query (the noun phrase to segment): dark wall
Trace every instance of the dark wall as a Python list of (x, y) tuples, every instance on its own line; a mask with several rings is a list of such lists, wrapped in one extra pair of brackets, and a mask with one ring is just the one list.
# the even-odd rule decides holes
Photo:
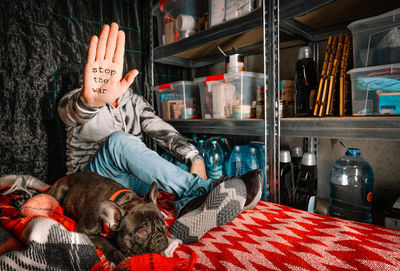
[[(65, 0), (61, 1), (49, 0), (0, 0), (0, 175), (11, 174), (29, 174), (51, 183), (65, 174), (65, 128), (58, 116), (56, 108), (58, 99), (68, 91), (80, 87), (88, 43), (92, 35), (98, 35), (102, 24), (116, 22), (126, 34), (126, 46), (124, 70), (136, 68), (143, 72), (145, 63), (143, 40), (146, 37), (143, 32), (143, 4), (148, 5), (146, 1), (136, 0)], [(143, 75), (141, 72), (132, 86), (139, 94), (143, 91)]]

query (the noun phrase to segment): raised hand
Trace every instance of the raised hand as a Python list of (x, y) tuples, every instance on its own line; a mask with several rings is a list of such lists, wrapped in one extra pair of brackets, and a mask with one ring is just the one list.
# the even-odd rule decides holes
[(92, 37), (89, 46), (87, 60), (84, 70), (83, 85), (83, 90), (81, 96), (85, 103), (93, 107), (100, 107), (108, 103), (114, 103), (129, 87), (133, 82), (138, 73), (137, 69), (131, 70), (122, 80), (123, 65), (125, 45), (125, 35), (123, 31), (118, 31), (118, 24), (112, 23), (110, 28), (107, 24), (103, 26), (99, 37), (95, 36)]

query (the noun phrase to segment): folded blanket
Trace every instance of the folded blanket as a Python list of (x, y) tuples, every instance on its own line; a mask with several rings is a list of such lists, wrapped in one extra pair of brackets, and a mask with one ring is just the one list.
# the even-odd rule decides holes
[[(195, 252), (189, 260), (173, 257), (174, 252), (181, 240), (169, 239), (169, 245), (164, 255), (154, 254), (146, 254), (129, 258), (116, 267), (107, 260), (100, 250), (96, 249), (85, 234), (75, 232), (77, 225), (75, 221), (65, 216), (61, 207), (54, 198), (46, 194), (37, 194), (50, 187), (37, 179), (27, 175), (11, 175), (0, 178), (0, 193), (3, 192), (0, 201), (0, 270), (49, 270), (146, 270), (149, 266), (156, 268), (153, 270), (191, 270), (197, 259)], [(168, 227), (173, 221), (174, 215), (171, 195), (160, 193), (161, 208), (168, 216), (166, 222)]]
[(25, 228), (22, 234), (28, 242), (25, 250), (15, 251), (10, 251), (0, 256), (0, 270), (14, 270), (18, 271), (23, 270), (88, 270), (100, 261), (95, 249), (89, 239), (85, 234), (67, 231), (62, 225), (49, 218), (35, 218)]

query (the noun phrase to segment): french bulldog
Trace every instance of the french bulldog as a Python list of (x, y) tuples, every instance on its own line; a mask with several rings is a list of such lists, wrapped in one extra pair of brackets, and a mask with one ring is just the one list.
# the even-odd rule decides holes
[[(57, 199), (67, 216), (71, 217), (77, 221), (77, 231), (88, 235), (93, 244), (102, 251), (108, 260), (116, 264), (119, 263), (129, 256), (153, 252), (154, 253), (161, 253), (168, 247), (168, 241), (164, 224), (164, 218), (157, 207), (156, 202), (158, 191), (156, 183), (152, 184), (149, 192), (144, 200), (138, 197), (134, 191), (122, 191), (113, 201), (109, 200), (112, 195), (120, 190), (127, 190), (125, 187), (111, 179), (104, 177), (92, 172), (81, 172), (65, 176), (56, 181), (47, 192), (50, 195)], [(101, 234), (108, 228), (111, 234), (109, 238)]]

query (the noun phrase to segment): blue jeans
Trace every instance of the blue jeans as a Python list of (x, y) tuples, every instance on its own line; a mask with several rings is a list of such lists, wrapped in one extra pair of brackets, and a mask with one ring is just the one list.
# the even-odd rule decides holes
[(177, 214), (185, 206), (188, 201), (198, 196), (198, 191), (209, 191), (212, 187), (212, 181), (203, 179), (196, 174), (192, 174), (165, 160), (154, 151), (148, 148), (139, 138), (125, 132), (119, 131), (111, 134), (105, 142), (100, 147), (84, 169), (112, 179), (134, 191), (140, 196), (147, 195), (152, 182), (156, 182), (159, 189), (176, 195), (174, 204)]

